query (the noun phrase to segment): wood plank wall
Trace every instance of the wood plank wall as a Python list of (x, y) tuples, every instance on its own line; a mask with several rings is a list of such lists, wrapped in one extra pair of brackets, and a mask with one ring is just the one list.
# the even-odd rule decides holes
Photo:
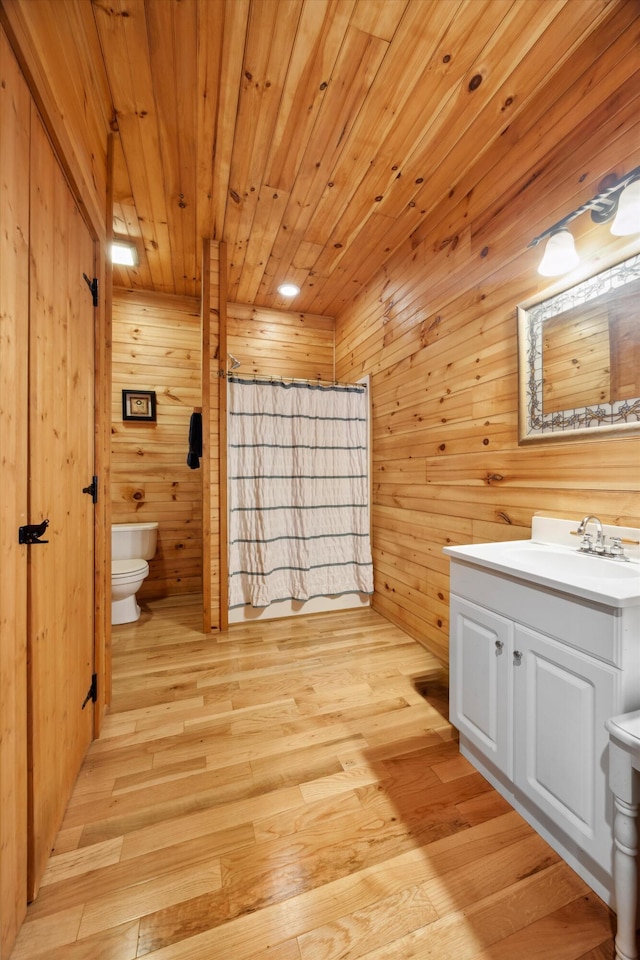
[[(150, 561), (150, 573), (139, 593), (141, 599), (201, 591), (202, 587), (202, 469), (191, 470), (186, 464), (190, 417), (195, 407), (201, 407), (201, 335), (200, 302), (194, 298), (127, 290), (115, 287), (113, 297), (112, 475), (112, 518), (114, 523), (153, 520), (160, 522), (156, 557)], [(156, 391), (157, 419), (155, 423), (122, 421), (122, 389), (147, 389)]]
[(287, 378), (332, 380), (334, 376), (334, 320), (330, 317), (263, 308), (236, 303), (227, 305), (227, 351), (242, 363), (237, 371), (240, 375), (255, 374), (282, 376)]
[[(592, 512), (609, 522), (640, 524), (640, 439), (613, 439), (518, 446), (516, 304), (538, 295), (541, 300), (551, 285), (537, 274), (541, 248), (527, 250), (528, 241), (598, 192), (599, 181), (614, 169), (620, 174), (640, 164), (640, 78), (637, 54), (637, 25), (630, 29), (631, 7), (623, 5), (601, 35), (575, 54), (532, 108), (506, 129), (487, 158), (456, 183), (455, 171), (436, 167), (433, 175), (442, 180), (444, 201), (427, 223), (375, 277), (365, 292), (337, 318), (336, 356), (339, 379), (372, 374), (374, 485), (373, 533), (375, 580), (374, 607), (448, 663), (449, 562), (442, 553), (443, 545), (528, 538), (533, 513), (578, 518)], [(629, 253), (627, 240), (614, 241), (606, 225), (594, 226), (587, 215), (574, 222), (578, 248), (593, 260), (591, 272), (598, 272), (597, 259)]]

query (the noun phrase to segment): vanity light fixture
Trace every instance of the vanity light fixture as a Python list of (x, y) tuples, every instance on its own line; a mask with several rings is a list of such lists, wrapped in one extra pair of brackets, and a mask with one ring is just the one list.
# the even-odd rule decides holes
[(128, 266), (134, 267), (138, 265), (138, 255), (136, 245), (122, 241), (114, 241), (111, 245), (111, 260), (113, 264)]
[(576, 251), (573, 237), (567, 228), (570, 223), (586, 211), (590, 211), (592, 221), (599, 224), (612, 220), (611, 233), (616, 236), (625, 236), (640, 233), (640, 167), (637, 167), (619, 179), (612, 173), (601, 182), (599, 193), (574, 211), (533, 239), (527, 246), (532, 248), (547, 239), (544, 256), (538, 269), (539, 273), (545, 276), (555, 276), (568, 272), (578, 265), (579, 257)]
[(290, 283), (283, 283), (277, 287), (279, 293), (283, 296), (288, 297), (292, 297), (296, 296), (300, 293), (300, 289), (297, 285)]

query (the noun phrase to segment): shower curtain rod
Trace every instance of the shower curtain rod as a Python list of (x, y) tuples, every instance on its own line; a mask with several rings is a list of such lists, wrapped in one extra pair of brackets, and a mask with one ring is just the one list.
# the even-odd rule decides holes
[(279, 381), (293, 383), (299, 383), (309, 385), (348, 387), (360, 387), (367, 390), (367, 382), (342, 382), (335, 380), (330, 381), (318, 379), (310, 379), (287, 377), (280, 375), (258, 374), (256, 373), (244, 374), (228, 371), (227, 378), (232, 377), (239, 380), (254, 380), (258, 379), (270, 382)]

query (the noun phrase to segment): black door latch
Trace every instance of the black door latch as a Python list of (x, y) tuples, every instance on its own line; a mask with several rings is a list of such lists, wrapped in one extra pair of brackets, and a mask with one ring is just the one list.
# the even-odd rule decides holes
[(39, 544), (47, 543), (50, 541), (40, 539), (44, 533), (50, 521), (46, 519), (39, 524), (31, 525), (26, 525), (19, 527), (19, 544)]
[(82, 492), (91, 496), (93, 504), (97, 503), (98, 497), (98, 477), (95, 475), (93, 475), (91, 484), (83, 488), (82, 487)]
[(82, 705), (82, 709), (84, 709), (89, 701), (95, 703), (97, 700), (97, 674), (93, 672), (91, 680), (91, 685)]

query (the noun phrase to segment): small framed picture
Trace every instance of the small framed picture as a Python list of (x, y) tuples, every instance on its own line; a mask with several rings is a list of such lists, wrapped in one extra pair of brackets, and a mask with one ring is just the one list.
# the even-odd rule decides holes
[(155, 391), (140, 390), (122, 390), (122, 418), (126, 421), (156, 421), (156, 395)]

